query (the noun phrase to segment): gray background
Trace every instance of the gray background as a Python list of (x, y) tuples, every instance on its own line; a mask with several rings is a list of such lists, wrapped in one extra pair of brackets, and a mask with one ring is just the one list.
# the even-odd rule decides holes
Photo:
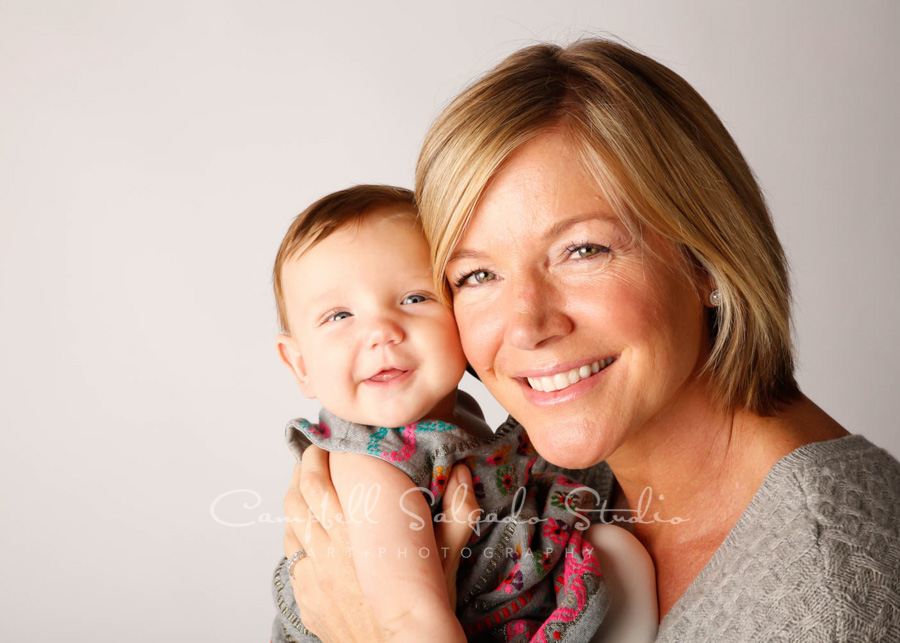
[(316, 413), (277, 360), (269, 268), (288, 221), (315, 197), (359, 181), (411, 184), (417, 150), (431, 118), (460, 88), (507, 53), (538, 40), (568, 41), (584, 34), (614, 33), (680, 72), (707, 98), (732, 131), (762, 182), (793, 266), (801, 388), (845, 426), (900, 455), (897, 431), (900, 316), (898, 301), (898, 80), (900, 4), (893, 2), (755, 1), (435, 2), (58, 2), (0, 1), (0, 267), (2, 294), (0, 325), (0, 479), (4, 520), (0, 542), (0, 639), (265, 641), (273, 614), (269, 594), (270, 572), (281, 551), (281, 526), (275, 522), (293, 462), (281, 439), (286, 418)]

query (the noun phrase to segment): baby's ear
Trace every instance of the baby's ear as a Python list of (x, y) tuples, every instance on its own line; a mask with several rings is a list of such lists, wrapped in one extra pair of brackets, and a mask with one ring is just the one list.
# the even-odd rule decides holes
[(309, 399), (314, 399), (317, 397), (313, 383), (306, 370), (304, 361), (301, 354), (299, 347), (295, 339), (290, 336), (285, 334), (281, 334), (276, 339), (276, 345), (281, 359), (293, 374), (302, 393)]

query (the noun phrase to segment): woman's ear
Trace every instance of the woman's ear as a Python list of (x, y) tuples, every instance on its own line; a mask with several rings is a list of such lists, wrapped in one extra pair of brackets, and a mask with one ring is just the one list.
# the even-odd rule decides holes
[(306, 370), (304, 361), (301, 354), (299, 347), (295, 339), (290, 336), (285, 334), (281, 334), (276, 339), (276, 344), (280, 358), (293, 374), (303, 395), (311, 400), (317, 397), (313, 383)]
[(690, 252), (685, 251), (694, 271), (695, 277), (694, 282), (696, 290), (705, 308), (716, 308), (721, 300), (721, 295), (717, 289), (717, 282), (712, 272), (706, 268), (700, 260)]

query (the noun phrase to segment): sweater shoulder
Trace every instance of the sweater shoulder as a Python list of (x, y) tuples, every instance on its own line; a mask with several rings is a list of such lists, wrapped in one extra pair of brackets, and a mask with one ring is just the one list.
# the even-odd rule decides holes
[(884, 550), (881, 536), (898, 537), (900, 531), (900, 463), (885, 451), (873, 445), (862, 436), (850, 436), (842, 439), (807, 446), (788, 455), (778, 465), (785, 465), (784, 480), (791, 479), (822, 535), (832, 534), (842, 540), (861, 545), (871, 545), (875, 551)]
[(805, 500), (810, 520), (816, 531), (816, 543), (822, 567), (822, 581), (827, 589), (835, 619), (835, 640), (900, 640), (900, 462), (861, 436), (851, 437), (826, 443), (799, 458), (793, 476)]
[(898, 531), (900, 521), (900, 463), (859, 435), (806, 445), (785, 456), (773, 468), (729, 536), (661, 624), (659, 640), (733, 641), (756, 640), (900, 640), (900, 551)]

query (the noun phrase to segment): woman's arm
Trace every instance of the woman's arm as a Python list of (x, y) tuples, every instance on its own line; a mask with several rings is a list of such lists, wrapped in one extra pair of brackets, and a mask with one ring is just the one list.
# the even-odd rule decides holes
[[(340, 516), (343, 512), (339, 495), (331, 478), (333, 474), (339, 478), (338, 486), (343, 488), (354, 474), (340, 463), (333, 473), (329, 465), (328, 453), (311, 446), (303, 454), (303, 467), (296, 467), (285, 502), (285, 515), (289, 520), (285, 538), (285, 554), (289, 556), (302, 547), (310, 553), (294, 565), (292, 581), (297, 602), (305, 625), (325, 641), (389, 641), (412, 640), (409, 628), (397, 630), (399, 622), (405, 620), (395, 616), (394, 622), (387, 622), (359, 583), (359, 577), (378, 580), (376, 558), (340, 556), (336, 552), (353, 551), (354, 546), (366, 546), (365, 525), (360, 525), (360, 538), (354, 538)], [(445, 511), (455, 521), (441, 524), (435, 541), (426, 504), (425, 540), (433, 542), (436, 552), (446, 553), (443, 584), (452, 588), (455, 582), (455, 567), (471, 531), (465, 518), (479, 510), (472, 494), (466, 494), (464, 501), (454, 508), (450, 502), (462, 480), (471, 483), (465, 466), (457, 466), (444, 495)], [(464, 636), (441, 584), (440, 568), (432, 564), (426, 571), (420, 587), (427, 588), (428, 599), (419, 603), (403, 627), (428, 627), (428, 640), (465, 641)], [(378, 516), (385, 523), (379, 527), (395, 535), (400, 524), (407, 530), (411, 517), (398, 510), (389, 510)], [(382, 598), (387, 597), (382, 587)], [(416, 491), (423, 504), (420, 492)]]

